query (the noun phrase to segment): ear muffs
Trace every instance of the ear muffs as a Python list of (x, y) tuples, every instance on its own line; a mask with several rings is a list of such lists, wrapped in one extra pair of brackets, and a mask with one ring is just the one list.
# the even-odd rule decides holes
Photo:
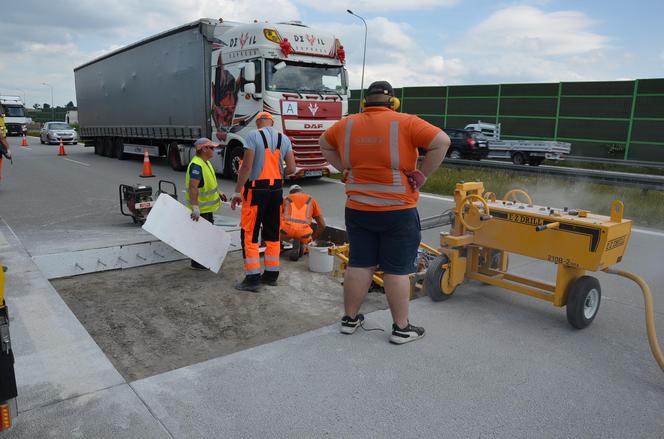
[[(391, 110), (396, 111), (399, 109), (400, 105), (400, 101), (399, 99), (395, 97), (391, 97), (388, 102), (389, 102), (388, 108), (393, 109)], [(360, 103), (360, 107), (361, 111), (365, 111), (364, 110), (367, 105), (366, 104), (366, 99), (362, 99)]]

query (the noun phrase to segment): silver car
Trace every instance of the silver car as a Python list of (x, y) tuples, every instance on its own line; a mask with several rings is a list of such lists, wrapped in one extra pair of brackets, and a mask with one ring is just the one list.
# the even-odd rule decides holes
[(70, 125), (65, 122), (46, 122), (40, 132), (40, 140), (41, 144), (50, 144), (54, 143), (57, 144), (62, 140), (63, 143), (77, 144), (77, 133)]

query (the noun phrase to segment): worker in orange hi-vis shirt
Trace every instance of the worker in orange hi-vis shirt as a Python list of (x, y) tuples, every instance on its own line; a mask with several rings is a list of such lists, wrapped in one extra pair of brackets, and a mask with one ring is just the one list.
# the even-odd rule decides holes
[[(414, 272), (418, 248), (421, 240), (419, 215), (416, 208), (420, 188), (431, 173), (439, 167), (450, 145), (449, 137), (440, 129), (415, 116), (397, 112), (399, 103), (390, 84), (385, 81), (371, 83), (367, 90), (363, 112), (345, 118), (333, 125), (321, 136), (319, 143), (324, 156), (335, 167), (343, 172), (347, 197), (345, 219), (349, 243), (349, 261), (344, 280), (344, 302), (345, 314), (341, 321), (341, 333), (351, 334), (363, 324), (364, 316), (358, 312), (371, 283), (373, 273), (379, 267), (384, 273), (384, 286), (393, 321), (390, 343), (401, 344), (419, 339), (424, 335), (424, 329), (410, 324), (408, 316), (410, 289), (409, 273)], [(417, 168), (418, 148), (424, 149), (426, 153), (419, 170)]]
[[(314, 198), (303, 191), (299, 185), (292, 185), (287, 196), (285, 197), (282, 211), (280, 231), (282, 240), (290, 239), (294, 240), (294, 246), (290, 254), (290, 259), (294, 261), (298, 260), (306, 251), (306, 245), (319, 237), (326, 227), (325, 221), (321, 210), (318, 204)], [(316, 223), (315, 231), (311, 226), (314, 219)]]
[[(258, 292), (262, 284), (276, 286), (279, 273), (280, 241), (280, 216), (283, 199), (282, 186), (284, 177), (295, 172), (296, 166), (291, 143), (287, 137), (273, 128), (274, 122), (271, 113), (261, 112), (256, 115), (257, 130), (249, 133), (245, 140), (243, 157), (234, 193), (231, 199), (231, 209), (235, 210), (238, 204), (242, 205), (240, 222), (245, 278), (234, 286), (237, 290)], [(259, 248), (259, 233), (266, 245), (264, 256), (264, 271), (261, 276), (261, 266)], [(286, 169), (282, 165), (285, 161)]]

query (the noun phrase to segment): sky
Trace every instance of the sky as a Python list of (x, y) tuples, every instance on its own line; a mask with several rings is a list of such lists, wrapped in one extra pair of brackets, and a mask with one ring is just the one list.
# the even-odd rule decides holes
[(143, 38), (203, 17), (243, 22), (300, 20), (309, 26), (331, 30), (345, 46), (351, 88), (360, 88), (364, 33), (363, 21), (345, 12), (349, 8), (366, 20), (368, 32), (364, 86), (375, 80), (389, 80), (394, 87), (409, 86), (615, 80), (664, 77), (664, 2), (645, 0), (530, 0), (519, 1), (449, 0), (161, 0), (19, 0), (4, 0), (0, 22), (0, 93), (25, 96), (29, 106), (51, 102), (51, 86), (55, 106), (76, 101), (73, 68), (89, 60)]

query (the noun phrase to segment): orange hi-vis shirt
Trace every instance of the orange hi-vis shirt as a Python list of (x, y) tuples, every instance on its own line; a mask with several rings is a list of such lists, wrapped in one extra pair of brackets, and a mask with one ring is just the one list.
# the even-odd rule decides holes
[(302, 224), (311, 225), (312, 219), (322, 215), (321, 209), (315, 199), (309, 195), (303, 192), (296, 192), (290, 194), (286, 197), (282, 206), (282, 222), (290, 222), (298, 224)]
[(416, 116), (393, 111), (385, 107), (366, 107), (362, 113), (349, 116), (336, 123), (323, 134), (327, 142), (338, 151), (345, 168), (350, 170), (346, 184), (347, 208), (368, 211), (385, 211), (412, 208), (417, 204), (419, 192), (412, 190), (405, 173), (416, 169), (419, 148), (427, 149), (434, 138), (441, 130)]

